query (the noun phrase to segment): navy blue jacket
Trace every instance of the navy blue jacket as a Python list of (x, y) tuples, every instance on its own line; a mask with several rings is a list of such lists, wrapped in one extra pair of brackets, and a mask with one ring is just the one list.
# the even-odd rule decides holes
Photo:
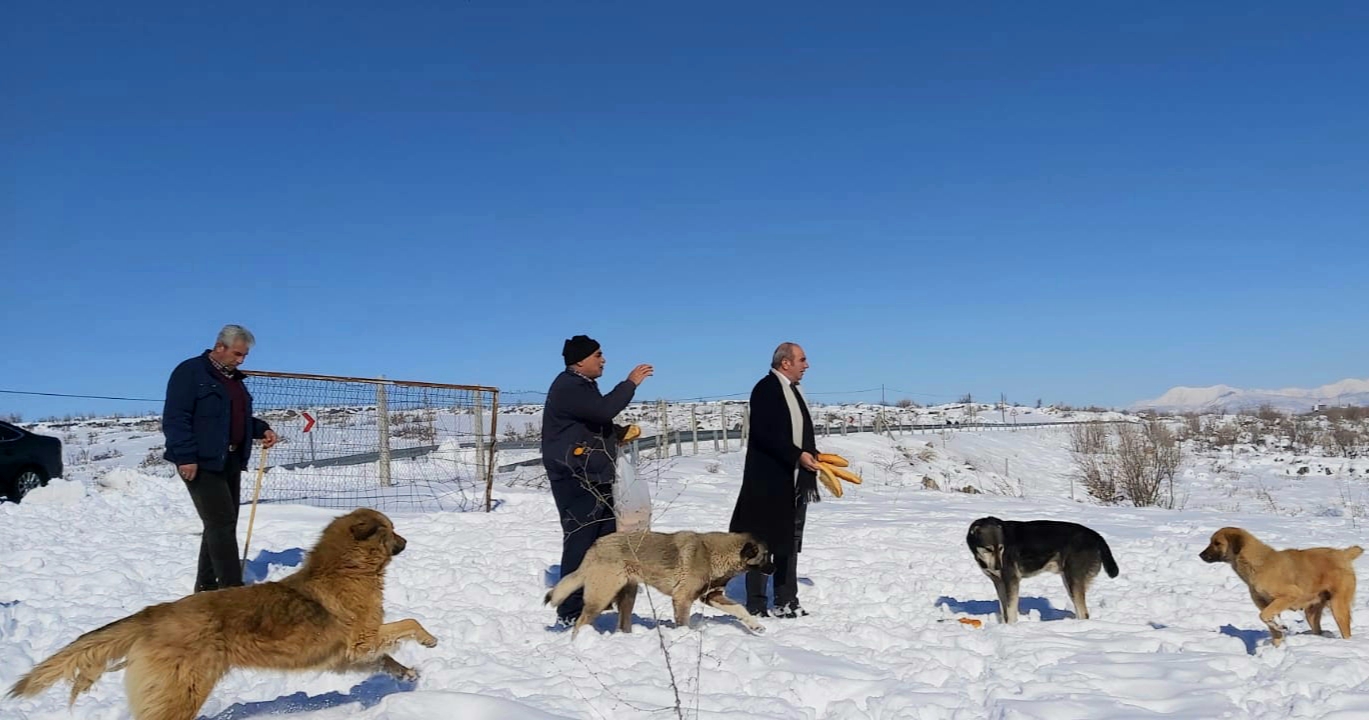
[[(185, 360), (176, 367), (168, 381), (161, 427), (166, 439), (165, 459), (177, 465), (195, 463), (205, 470), (222, 471), (227, 460), (229, 449), (231, 403), (228, 391), (213, 374), (218, 372), (206, 353)], [(244, 411), (246, 416), (244, 426), (252, 439), (262, 439), (269, 428), (267, 423), (252, 416), (252, 397), (248, 391)], [(252, 442), (244, 442), (236, 452), (241, 461), (240, 467), (245, 467), (250, 457)], [(235, 377), (244, 378), (244, 374), (235, 370)]]
[[(573, 478), (599, 484), (612, 482), (619, 438), (625, 428), (614, 425), (612, 421), (632, 400), (637, 386), (629, 380), (620, 381), (606, 396), (600, 393), (597, 383), (568, 370), (557, 375), (549, 389), (543, 413), (541, 448), (544, 466), (552, 480)], [(583, 449), (580, 455), (574, 454), (577, 447)]]

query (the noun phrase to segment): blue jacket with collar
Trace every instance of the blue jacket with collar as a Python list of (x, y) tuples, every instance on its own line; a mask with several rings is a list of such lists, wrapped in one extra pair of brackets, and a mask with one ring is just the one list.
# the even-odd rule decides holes
[[(166, 439), (165, 459), (177, 465), (194, 463), (207, 470), (222, 471), (229, 456), (229, 447), (231, 402), (227, 388), (212, 374), (218, 372), (206, 352), (186, 360), (176, 367), (168, 381), (161, 427)], [(247, 392), (244, 427), (251, 439), (262, 439), (269, 428), (266, 422), (253, 417), (252, 396)], [(236, 451), (242, 467), (246, 467), (253, 443), (245, 442)], [(235, 370), (235, 377), (244, 378), (245, 374)]]

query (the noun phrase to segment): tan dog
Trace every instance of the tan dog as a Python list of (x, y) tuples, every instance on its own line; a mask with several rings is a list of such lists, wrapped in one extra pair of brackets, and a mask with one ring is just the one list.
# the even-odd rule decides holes
[(1343, 638), (1351, 638), (1351, 609), (1356, 587), (1356, 578), (1352, 562), (1364, 552), (1360, 545), (1341, 549), (1323, 547), (1304, 549), (1276, 550), (1261, 542), (1246, 530), (1226, 526), (1213, 534), (1207, 547), (1198, 556), (1207, 563), (1228, 562), (1247, 585), (1252, 599), (1260, 612), (1260, 618), (1269, 628), (1272, 642), (1276, 647), (1282, 643), (1283, 629), (1275, 623), (1276, 617), (1285, 610), (1303, 609), (1312, 632), (1320, 636), (1322, 611), (1329, 606)]
[(634, 531), (603, 536), (592, 545), (577, 570), (562, 578), (544, 597), (544, 604), (559, 605), (574, 591), (584, 588), (584, 607), (572, 630), (572, 640), (579, 630), (616, 602), (619, 614), (618, 629), (630, 633), (632, 612), (639, 584), (643, 582), (672, 598), (676, 626), (688, 626), (690, 607), (698, 600), (738, 618), (752, 632), (763, 632), (764, 628), (745, 608), (724, 595), (725, 584), (733, 577), (751, 569), (770, 574), (775, 570), (765, 545), (748, 534), (721, 532), (700, 533), (688, 531), (669, 533)]
[(135, 720), (192, 720), (219, 680), (232, 668), (291, 670), (380, 670), (409, 681), (418, 675), (384, 653), (402, 640), (413, 639), (430, 648), (438, 641), (413, 619), (383, 624), (383, 574), (392, 556), (404, 550), (406, 543), (383, 513), (362, 508), (331, 521), (299, 571), (279, 581), (199, 593), (172, 602), (154, 605), (83, 635), (33, 669), (10, 689), (10, 696), (33, 696), (64, 679), (72, 684), (71, 703), (107, 670), (127, 668), (125, 680), (130, 708)]

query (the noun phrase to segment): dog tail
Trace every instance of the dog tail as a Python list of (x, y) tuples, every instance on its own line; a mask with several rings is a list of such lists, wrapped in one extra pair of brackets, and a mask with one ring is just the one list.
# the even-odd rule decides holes
[(1343, 549), (1343, 555), (1346, 560), (1353, 561), (1362, 555), (1364, 551), (1362, 547), (1357, 545), (1356, 545)]
[(559, 605), (572, 593), (583, 588), (585, 583), (578, 570), (562, 578), (544, 597), (544, 604)]
[(1116, 578), (1119, 573), (1119, 568), (1111, 552), (1108, 543), (1100, 537), (1100, 542), (1101, 556), (1104, 568), (1107, 574), (1111, 578)]
[(91, 687), (105, 671), (122, 667), (121, 662), (144, 632), (144, 610), (81, 635), (61, 650), (39, 664), (15, 683), (8, 693), (9, 697), (30, 697), (38, 694), (60, 681), (67, 680), (72, 684), (69, 705), (74, 703), (77, 697)]

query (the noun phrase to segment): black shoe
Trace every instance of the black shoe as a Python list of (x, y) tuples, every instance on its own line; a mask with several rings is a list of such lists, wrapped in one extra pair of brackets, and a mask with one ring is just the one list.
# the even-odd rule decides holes
[(770, 617), (770, 611), (766, 608), (746, 607), (747, 612), (756, 617)]
[(776, 609), (774, 617), (790, 619), (789, 618), (805, 617), (810, 614), (797, 603), (793, 603)]
[(573, 629), (580, 616), (576, 615), (574, 616), (558, 616), (555, 622), (549, 629), (553, 631), (563, 631)]

